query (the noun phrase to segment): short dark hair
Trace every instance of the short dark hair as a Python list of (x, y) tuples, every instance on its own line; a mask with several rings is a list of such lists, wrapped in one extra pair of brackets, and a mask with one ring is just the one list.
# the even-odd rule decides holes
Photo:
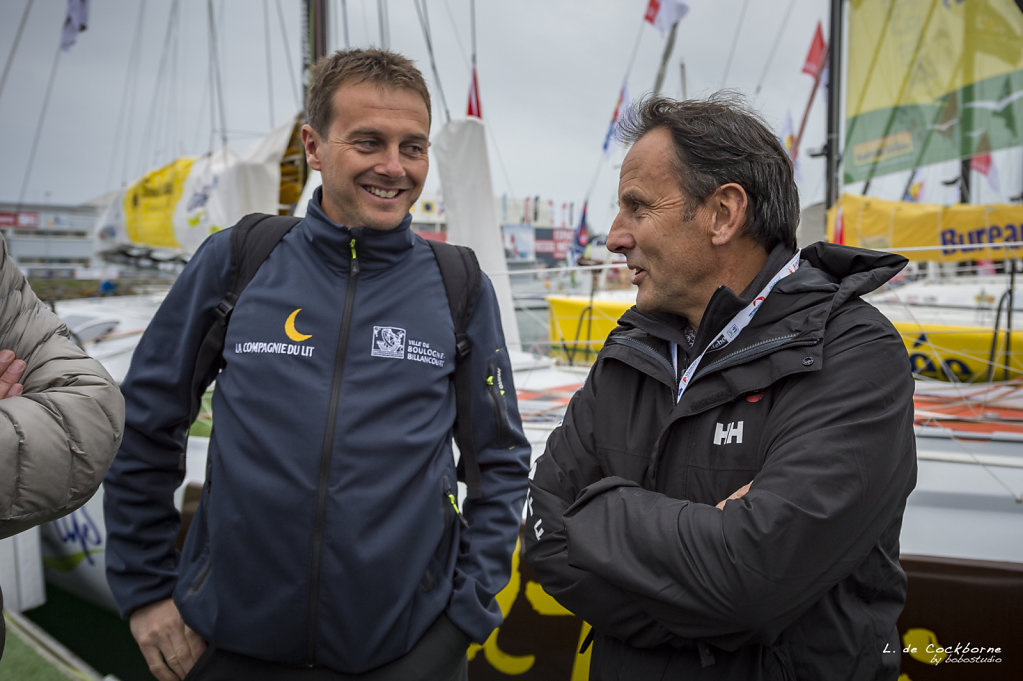
[(723, 184), (736, 183), (743, 187), (750, 199), (746, 231), (760, 245), (768, 251), (781, 242), (792, 250), (796, 249), (796, 229), (799, 219), (798, 189), (794, 181), (792, 161), (783, 146), (758, 113), (749, 108), (737, 93), (723, 90), (703, 100), (676, 100), (650, 95), (629, 109), (618, 126), (617, 135), (623, 142), (634, 143), (651, 130), (663, 128), (669, 131), (674, 142), (677, 179), (687, 199), (686, 212), (695, 211), (695, 207)]
[(381, 49), (353, 49), (338, 51), (320, 58), (315, 65), (306, 101), (306, 120), (319, 135), (326, 135), (333, 118), (333, 96), (342, 84), (367, 82), (394, 89), (411, 89), (422, 97), (428, 113), (428, 121), (432, 120), (430, 94), (422, 74), (410, 60), (399, 54)]

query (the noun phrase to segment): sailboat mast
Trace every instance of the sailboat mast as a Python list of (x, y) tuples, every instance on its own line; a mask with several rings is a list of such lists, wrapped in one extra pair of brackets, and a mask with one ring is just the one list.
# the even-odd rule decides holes
[(327, 54), (327, 30), (329, 25), (327, 11), (327, 0), (305, 0), (304, 50), (303, 77), (303, 103), (311, 81), (313, 67), (319, 59)]
[(826, 148), (826, 207), (832, 207), (839, 197), (841, 185), (840, 168), (841, 89), (842, 65), (841, 59), (843, 46), (843, 9), (842, 0), (832, 0), (830, 10), (829, 43), (830, 47), (828, 61), (827, 137)]
[[(302, 120), (306, 120), (306, 113), (305, 109), (308, 91), (312, 81), (314, 66), (321, 57), (326, 56), (328, 49), (327, 31), (329, 25), (327, 7), (327, 0), (304, 0), (303, 30), (302, 101)], [(304, 187), (310, 175), (310, 171), (305, 154), (301, 154), (300, 186)]]
[[(679, 22), (676, 22), (671, 28), (665, 44), (659, 68), (657, 73), (653, 91), (654, 96), (659, 95), (664, 80), (667, 64), (674, 47)], [(686, 97), (683, 94), (683, 99)]]

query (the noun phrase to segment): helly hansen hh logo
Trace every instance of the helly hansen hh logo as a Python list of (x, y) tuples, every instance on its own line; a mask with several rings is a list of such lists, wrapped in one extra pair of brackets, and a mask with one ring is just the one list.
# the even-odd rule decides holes
[(718, 423), (715, 424), (714, 445), (721, 445), (734, 443), (738, 444), (742, 444), (743, 438), (743, 420), (726, 424)]

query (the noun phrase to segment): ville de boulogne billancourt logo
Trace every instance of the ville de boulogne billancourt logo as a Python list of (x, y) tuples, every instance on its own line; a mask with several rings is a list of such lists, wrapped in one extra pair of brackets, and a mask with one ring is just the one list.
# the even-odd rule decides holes
[(406, 329), (387, 326), (374, 326), (371, 352), (372, 356), (421, 362), (441, 367), (445, 366), (445, 353), (432, 348), (429, 342), (407, 338)]
[(290, 343), (278, 341), (246, 341), (235, 343), (235, 354), (271, 354), (312, 357), (315, 346), (304, 343), (313, 335), (302, 333), (296, 326), (296, 319), (303, 308), (297, 308), (288, 315), (284, 323), (284, 330), (287, 337), (294, 342)]

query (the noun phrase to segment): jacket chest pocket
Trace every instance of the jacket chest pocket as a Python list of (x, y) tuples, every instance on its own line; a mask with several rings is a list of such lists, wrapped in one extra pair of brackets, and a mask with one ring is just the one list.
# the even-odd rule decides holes
[(661, 471), (658, 476), (668, 495), (700, 503), (716, 504), (755, 478), (763, 463), (764, 456), (762, 437), (766, 410), (753, 408), (743, 398), (709, 412), (689, 417), (676, 423), (674, 427), (678, 432), (667, 439), (661, 455)]

